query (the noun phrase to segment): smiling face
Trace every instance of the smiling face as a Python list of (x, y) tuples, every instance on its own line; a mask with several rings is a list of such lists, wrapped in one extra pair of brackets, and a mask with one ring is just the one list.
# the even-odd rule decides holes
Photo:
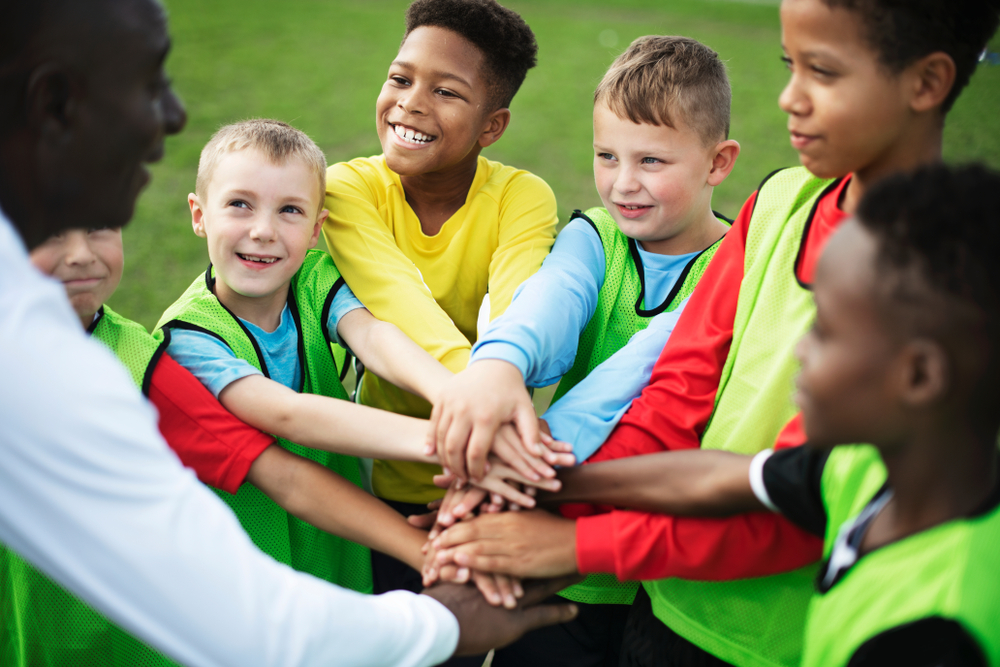
[(901, 411), (894, 378), (899, 377), (901, 342), (888, 325), (883, 300), (879, 298), (875, 263), (876, 239), (852, 219), (831, 237), (818, 265), (813, 288), (817, 311), (814, 326), (797, 344), (796, 355), (802, 365), (797, 381), (796, 402), (802, 411), (809, 443), (824, 447), (853, 442), (888, 442), (898, 437)]
[(62, 282), (72, 306), (83, 326), (87, 329), (100, 308), (115, 291), (121, 280), (124, 263), (121, 228), (105, 228), (90, 230), (71, 229), (50, 238), (32, 250), (30, 257), (32, 264), (40, 271)]
[(877, 174), (893, 171), (913, 141), (910, 125), (914, 118), (910, 103), (914, 88), (910, 71), (892, 75), (878, 60), (878, 55), (863, 38), (861, 22), (857, 13), (840, 7), (830, 8), (820, 0), (783, 0), (781, 8), (783, 50), (790, 72), (790, 79), (779, 99), (779, 105), (789, 116), (788, 124), (792, 146), (799, 152), (801, 163), (817, 176), (828, 178), (864, 171)]
[(241, 317), (269, 330), (283, 309), (291, 279), (301, 265), (308, 250), (315, 245), (327, 210), (320, 211), (321, 200), (318, 173), (301, 158), (291, 157), (282, 164), (273, 164), (261, 153), (253, 148), (225, 154), (216, 165), (203, 197), (194, 194), (188, 195), (195, 234), (207, 239), (210, 259), (216, 270), (216, 295), (220, 301)]
[(621, 118), (601, 102), (594, 107), (594, 170), (596, 186), (602, 201), (624, 234), (640, 241), (646, 251), (667, 254), (680, 254), (704, 249), (723, 232), (712, 227), (707, 237), (704, 222), (715, 221), (710, 209), (712, 186), (709, 182), (717, 147), (705, 147), (698, 133), (678, 119), (677, 128), (635, 122)]
[(376, 103), (376, 120), (378, 133), (389, 169), (403, 176), (413, 176), (444, 171), (452, 167), (474, 164), (480, 149), (500, 137), (482, 136), (490, 127), (491, 117), (505, 111), (491, 109), (488, 87), (482, 76), (483, 55), (471, 42), (454, 32), (440, 27), (424, 26), (414, 30), (407, 36), (389, 70), (388, 76)]

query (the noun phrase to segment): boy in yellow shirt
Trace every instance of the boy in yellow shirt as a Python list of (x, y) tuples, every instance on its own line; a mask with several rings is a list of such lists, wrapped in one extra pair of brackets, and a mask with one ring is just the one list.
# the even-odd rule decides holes
[[(416, 0), (407, 11), (405, 37), (376, 103), (376, 123), (384, 154), (334, 165), (328, 170), (326, 208), (331, 212), (323, 228), (333, 260), (360, 300), (376, 318), (392, 323), (454, 373), (465, 368), (477, 331), (477, 316), (488, 292), (490, 319), (504, 312), (517, 286), (537, 270), (554, 241), (557, 216), (554, 195), (540, 177), (485, 159), (479, 152), (501, 138), (510, 121), (509, 103), (534, 62), (537, 48), (532, 32), (519, 15), (490, 0)], [(430, 479), (441, 468), (420, 463), (375, 461), (372, 480), (374, 492), (405, 514), (425, 511), (424, 504), (443, 495)], [(389, 384), (369, 371), (364, 375), (358, 393), (358, 402), (412, 416), (428, 417), (430, 404)], [(399, 581), (383, 581), (376, 561), (376, 590), (387, 590), (404, 585)], [(411, 587), (420, 587), (420, 575), (407, 567)]]

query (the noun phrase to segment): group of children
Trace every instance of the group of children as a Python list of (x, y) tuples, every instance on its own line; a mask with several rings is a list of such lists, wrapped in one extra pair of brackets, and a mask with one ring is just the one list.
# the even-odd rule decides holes
[[(123, 259), (120, 229), (73, 230), (48, 240), (31, 254), (36, 267), (62, 281), (84, 328), (114, 351), (159, 413), (161, 432), (180, 458), (229, 503), (258, 547), (290, 566), (356, 591), (418, 590), (438, 579), (473, 580), (492, 603), (515, 607), (521, 578), (583, 573), (587, 578), (559, 594), (580, 607), (574, 621), (534, 632), (493, 656), (493, 665), (1000, 665), (1000, 580), (989, 566), (1000, 542), (999, 401), (1000, 277), (997, 272), (999, 176), (979, 167), (939, 166), (944, 120), (1000, 20), (996, 0), (782, 0), (782, 46), (791, 78), (779, 101), (803, 165), (769, 175), (733, 221), (711, 210), (712, 191), (733, 170), (741, 148), (729, 135), (730, 88), (724, 65), (712, 49), (682, 37), (641, 37), (616, 59), (594, 93), (594, 173), (602, 207), (576, 212), (557, 238), (555, 197), (541, 178), (480, 156), (508, 127), (510, 102), (535, 60), (535, 38), (520, 16), (490, 0), (416, 0), (406, 14), (406, 33), (375, 106), (383, 155), (333, 165), (306, 135), (276, 120), (250, 120), (219, 129), (202, 152), (195, 191), (188, 196), (194, 232), (207, 241), (210, 263), (149, 333), (104, 305), (121, 280)], [(0, 546), (0, 663), (15, 665), (171, 665)], [(561, 382), (552, 408), (536, 419), (528, 388)], [(363, 367), (353, 402), (341, 383), (350, 355)], [(330, 253), (312, 249), (324, 231)]]

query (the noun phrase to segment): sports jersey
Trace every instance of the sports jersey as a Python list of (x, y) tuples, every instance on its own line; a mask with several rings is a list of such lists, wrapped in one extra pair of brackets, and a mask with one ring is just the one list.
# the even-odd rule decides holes
[[(463, 370), (468, 363), (471, 344), (476, 340), (478, 312), (488, 292), (491, 319), (506, 310), (517, 287), (538, 269), (553, 243), (557, 220), (555, 199), (550, 188), (538, 176), (479, 157), (475, 176), (464, 204), (433, 237), (424, 234), (419, 220), (408, 203), (399, 176), (388, 168), (382, 155), (333, 165), (328, 169), (326, 208), (331, 212), (323, 228), (329, 250), (344, 278), (375, 317), (392, 323), (454, 373)], [(410, 503), (425, 503), (444, 495), (430, 480), (439, 467), (415, 462), (376, 461), (373, 470), (373, 489), (379, 497)], [(360, 403), (424, 419), (430, 415), (430, 404), (366, 372), (357, 394)]]
[(758, 455), (763, 464), (753, 466), (757, 492), (762, 501), (813, 534), (825, 537), (824, 558), (807, 618), (803, 662), (804, 667), (833, 666), (871, 667), (887, 664), (968, 666), (1000, 664), (1000, 586), (994, 573), (996, 549), (1000, 546), (1000, 484), (974, 512), (858, 555), (864, 533), (892, 495), (878, 450), (870, 446), (842, 446), (824, 452), (807, 446)]

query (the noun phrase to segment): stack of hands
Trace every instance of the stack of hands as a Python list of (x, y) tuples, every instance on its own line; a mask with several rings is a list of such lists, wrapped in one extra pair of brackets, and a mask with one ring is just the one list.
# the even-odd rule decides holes
[(524, 595), (521, 578), (550, 578), (576, 573), (575, 524), (535, 508), (538, 490), (557, 492), (561, 486), (554, 467), (575, 465), (571, 444), (552, 439), (545, 421), (537, 418), (519, 371), (504, 361), (483, 360), (472, 365), (450, 382), (435, 405), (430, 422), (426, 454), (437, 454), (445, 473), (435, 477), (435, 484), (448, 490), (444, 498), (429, 505), (430, 513), (409, 518), (411, 524), (430, 531), (424, 550), (423, 581), (425, 588), (442, 581), (460, 583), (473, 582), (490, 604), (513, 609)]

